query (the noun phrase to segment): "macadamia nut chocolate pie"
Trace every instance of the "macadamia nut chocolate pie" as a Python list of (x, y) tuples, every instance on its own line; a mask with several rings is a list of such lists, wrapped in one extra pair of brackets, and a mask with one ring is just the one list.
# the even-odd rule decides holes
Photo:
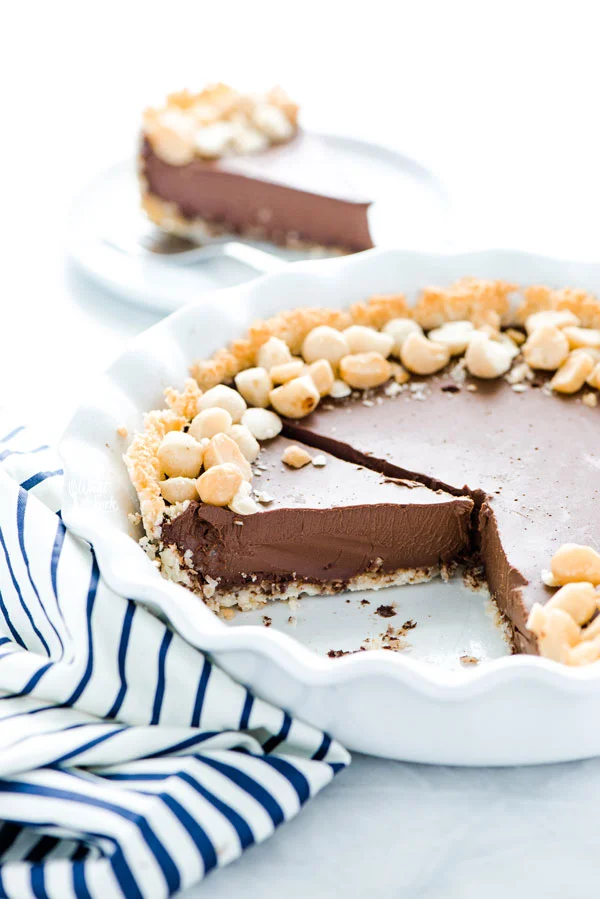
[(294, 248), (325, 247), (347, 252), (373, 247), (366, 214), (371, 201), (358, 192), (346, 177), (337, 154), (320, 136), (305, 131), (298, 125), (298, 107), (279, 86), (262, 95), (243, 94), (226, 85), (217, 83), (198, 93), (183, 91), (170, 95), (162, 106), (145, 110), (139, 166), (143, 208), (150, 219), (164, 231), (202, 242), (207, 238), (233, 232), (252, 238), (265, 239)]
[(344, 310), (304, 307), (258, 322), (231, 345), (192, 365), (191, 376), (182, 388), (166, 390), (166, 408), (148, 412), (143, 432), (135, 435), (124, 459), (139, 498), (145, 548), (165, 575), (196, 592), (209, 607), (225, 615), (300, 596), (412, 583), (438, 576), (450, 577), (456, 567), (488, 585), (516, 652), (539, 654), (577, 666), (600, 658), (600, 557), (593, 548), (600, 534), (598, 396), (600, 385), (600, 301), (580, 290), (530, 287), (521, 292), (511, 283), (466, 278), (447, 288), (427, 288), (412, 308), (402, 295), (377, 296)]

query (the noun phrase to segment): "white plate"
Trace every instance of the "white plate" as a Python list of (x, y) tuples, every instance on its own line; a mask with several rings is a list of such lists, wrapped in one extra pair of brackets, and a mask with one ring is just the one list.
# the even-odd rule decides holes
[[(136, 303), (170, 312), (216, 288), (237, 285), (255, 276), (255, 272), (244, 265), (230, 260), (207, 261), (194, 266), (178, 266), (162, 257), (146, 258), (117, 250), (105, 241), (112, 237), (122, 244), (132, 240), (148, 226), (139, 208), (139, 196), (134, 160), (115, 165), (96, 176), (80, 193), (72, 209), (69, 232), (69, 250), (72, 257), (84, 270), (107, 288)], [(348, 137), (321, 135), (339, 156), (340, 164), (363, 193), (376, 201), (368, 212), (373, 242), (378, 246), (424, 247), (433, 251), (446, 248), (449, 229), (448, 201), (440, 184), (431, 172), (410, 158), (385, 147)], [(308, 258), (306, 253), (280, 249), (265, 243), (248, 242), (292, 262)]]
[[(66, 473), (63, 513), (67, 526), (94, 544), (102, 573), (112, 588), (146, 603), (169, 620), (190, 642), (212, 653), (220, 665), (259, 694), (333, 734), (351, 749), (397, 758), (433, 763), (494, 765), (551, 762), (600, 754), (600, 665), (573, 670), (541, 658), (508, 656), (485, 608), (485, 597), (467, 593), (459, 582), (400, 588), (369, 595), (371, 606), (361, 607), (355, 595), (301, 601), (296, 627), (288, 623), (289, 607), (272, 605), (267, 611), (274, 625), (263, 627), (261, 615), (238, 615), (232, 627), (222, 622), (185, 588), (163, 580), (132, 537), (127, 514), (136, 508), (136, 499), (121, 460), (123, 442), (115, 433), (117, 427), (140, 428), (143, 412), (162, 404), (162, 388), (183, 381), (189, 363), (242, 333), (252, 320), (286, 308), (317, 303), (339, 307), (373, 294), (404, 290), (410, 297), (430, 282), (445, 284), (464, 275), (581, 287), (600, 292), (600, 265), (562, 262), (529, 255), (496, 251), (448, 256), (376, 250), (344, 258), (295, 264), (282, 271), (218, 293), (167, 318), (135, 340), (121, 358), (115, 362), (74, 417), (60, 445)], [(330, 660), (327, 649), (357, 648), (366, 636), (383, 632), (387, 623), (402, 623), (407, 617), (417, 620), (417, 628), (407, 633), (412, 652), (368, 651)], [(388, 622), (373, 615), (375, 605), (395, 600), (399, 615)], [(467, 668), (457, 665), (457, 656), (465, 653), (489, 660)]]

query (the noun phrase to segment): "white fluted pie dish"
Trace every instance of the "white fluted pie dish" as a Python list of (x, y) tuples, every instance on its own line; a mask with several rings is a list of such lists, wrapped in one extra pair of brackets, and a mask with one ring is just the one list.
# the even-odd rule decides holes
[[(274, 623), (266, 628), (259, 613), (238, 613), (233, 625), (222, 622), (185, 588), (164, 580), (137, 543), (138, 533), (127, 517), (138, 505), (121, 458), (126, 445), (116, 429), (124, 426), (130, 434), (141, 426), (143, 413), (161, 405), (164, 387), (182, 384), (190, 363), (241, 335), (252, 321), (289, 307), (323, 305), (342, 307), (376, 293), (404, 292), (410, 297), (426, 284), (446, 284), (465, 275), (559, 286), (571, 285), (600, 293), (600, 266), (500, 251), (447, 255), (375, 250), (343, 258), (298, 264), (244, 285), (219, 291), (181, 310), (137, 338), (99, 381), (70, 424), (59, 446), (65, 467), (64, 520), (69, 527), (94, 545), (102, 574), (111, 587), (154, 608), (193, 644), (211, 653), (220, 665), (261, 695), (336, 736), (350, 749), (396, 758), (442, 764), (526, 764), (582, 758), (600, 753), (600, 665), (572, 669), (536, 657), (510, 656), (481, 595), (468, 592), (457, 582), (394, 588), (378, 594), (373, 606), (393, 599), (401, 615), (419, 622), (406, 653), (375, 650), (329, 659), (327, 649), (351, 649), (385, 629), (385, 623), (360, 604), (360, 595), (301, 600), (291, 625), (289, 608), (277, 603), (265, 610)], [(479, 658), (478, 665), (461, 665), (461, 655)]]

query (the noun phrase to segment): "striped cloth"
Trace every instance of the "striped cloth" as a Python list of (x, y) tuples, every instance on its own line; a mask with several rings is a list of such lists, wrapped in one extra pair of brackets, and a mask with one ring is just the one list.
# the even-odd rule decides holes
[(326, 735), (255, 697), (141, 606), (110, 591), (100, 576), (93, 550), (65, 530), (60, 515), (62, 474), (54, 449), (36, 441), (29, 430), (16, 426), (0, 440), (0, 882), (0, 897), (100, 898), (168, 896), (202, 879), (207, 873), (236, 859), (247, 847), (268, 837), (277, 825), (288, 820), (350, 760), (345, 750)]

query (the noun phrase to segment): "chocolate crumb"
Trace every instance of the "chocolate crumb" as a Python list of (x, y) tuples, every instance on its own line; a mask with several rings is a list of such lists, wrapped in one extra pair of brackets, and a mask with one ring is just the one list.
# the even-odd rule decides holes
[(268, 616), (264, 615), (262, 619), (265, 627), (270, 627), (272, 623), (272, 619)]
[(388, 625), (387, 630), (376, 637), (369, 637), (364, 640), (362, 648), (370, 650), (379, 649), (385, 649), (397, 652), (410, 651), (410, 644), (404, 639), (405, 631), (400, 628), (395, 628), (391, 625)]
[(463, 582), (466, 587), (474, 591), (479, 591), (486, 589), (487, 585), (483, 569), (480, 567), (470, 567), (465, 570), (463, 574)]
[(366, 605), (370, 605), (370, 601), (366, 599), (362, 599), (360, 602), (360, 605), (364, 606)]
[(357, 654), (355, 653), (366, 651), (364, 647), (361, 647), (357, 650), (336, 650), (330, 649), (327, 653), (328, 658), (339, 658), (351, 654)]
[(441, 390), (446, 393), (454, 394), (460, 392), (460, 386), (456, 384), (445, 384), (441, 386)]
[(411, 630), (417, 627), (417, 622), (411, 619), (407, 620), (402, 626), (402, 630), (405, 631)]
[(389, 605), (380, 605), (376, 610), (376, 614), (383, 618), (389, 618), (393, 617), (397, 614), (393, 606)]

